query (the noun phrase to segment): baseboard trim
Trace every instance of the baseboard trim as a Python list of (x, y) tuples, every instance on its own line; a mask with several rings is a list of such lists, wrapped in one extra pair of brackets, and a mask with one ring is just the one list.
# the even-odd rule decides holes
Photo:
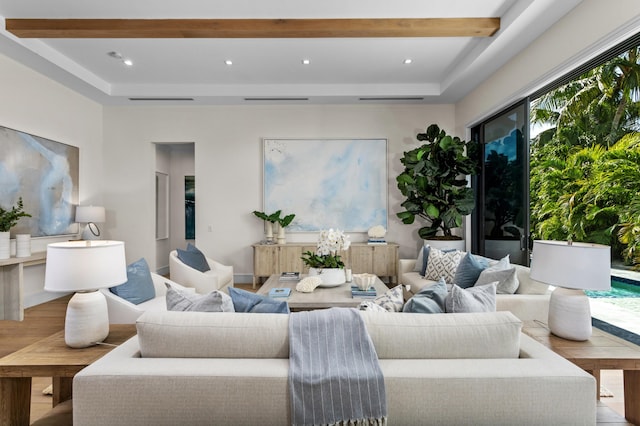
[(25, 309), (31, 307), (47, 302), (57, 299), (65, 295), (71, 293), (55, 293), (44, 291), (39, 292), (31, 294), (25, 296), (23, 303)]

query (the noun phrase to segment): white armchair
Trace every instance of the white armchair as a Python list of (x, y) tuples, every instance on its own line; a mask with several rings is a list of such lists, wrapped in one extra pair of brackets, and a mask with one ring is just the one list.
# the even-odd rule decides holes
[(222, 290), (227, 292), (227, 287), (233, 287), (233, 267), (222, 264), (209, 258), (206, 258), (210, 270), (206, 272), (201, 272), (185, 264), (178, 258), (176, 249), (170, 252), (169, 264), (171, 280), (176, 282), (186, 287), (194, 287), (197, 293), (204, 294), (208, 293), (214, 290)]
[(166, 289), (165, 282), (180, 290), (188, 292), (195, 292), (195, 289), (184, 287), (164, 277), (152, 272), (151, 275), (155, 290), (155, 298), (149, 300), (136, 305), (111, 292), (108, 288), (99, 290), (106, 296), (109, 320), (110, 324), (134, 324), (139, 316), (146, 311), (166, 311)]

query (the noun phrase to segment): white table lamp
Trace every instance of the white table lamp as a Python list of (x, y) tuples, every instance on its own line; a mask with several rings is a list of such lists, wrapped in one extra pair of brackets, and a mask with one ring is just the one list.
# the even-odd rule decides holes
[(54, 292), (76, 292), (69, 302), (66, 313), (65, 326), (65, 341), (68, 346), (75, 348), (84, 348), (103, 341), (109, 333), (109, 322), (106, 299), (98, 289), (118, 285), (127, 281), (124, 243), (119, 241), (73, 241), (71, 242), (52, 243), (47, 246), (47, 253), (44, 290)]
[(592, 333), (591, 316), (589, 299), (583, 290), (596, 290), (605, 291), (610, 289), (610, 246), (587, 243), (556, 241), (541, 241), (535, 240), (533, 246), (533, 256), (530, 271), (531, 278), (557, 287), (553, 292), (550, 299), (548, 322), (550, 331), (555, 335), (567, 339), (581, 341), (588, 340)]
[(75, 221), (79, 223), (85, 223), (86, 225), (82, 233), (82, 240), (91, 240), (100, 239), (101, 234), (97, 223), (104, 223), (106, 220), (105, 208), (100, 206), (77, 206), (76, 209)]

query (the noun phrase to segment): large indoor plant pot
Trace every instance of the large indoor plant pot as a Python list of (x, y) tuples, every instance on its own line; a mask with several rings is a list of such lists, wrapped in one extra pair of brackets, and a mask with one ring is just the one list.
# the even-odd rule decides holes
[(428, 245), (431, 247), (441, 250), (453, 250), (466, 251), (466, 245), (465, 240), (461, 239), (452, 240), (434, 239), (424, 239), (424, 245)]

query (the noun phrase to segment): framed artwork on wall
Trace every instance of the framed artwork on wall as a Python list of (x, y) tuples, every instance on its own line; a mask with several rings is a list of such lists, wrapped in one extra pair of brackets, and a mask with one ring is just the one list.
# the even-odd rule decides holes
[(78, 226), (75, 222), (75, 207), (78, 203), (79, 148), (23, 132), (0, 126), (0, 206), (9, 210), (22, 196), (25, 212), (33, 216), (22, 218), (11, 230), (11, 234), (30, 234), (34, 237), (38, 237), (73, 234), (78, 232)]
[(195, 176), (185, 176), (185, 239), (195, 239)]
[(268, 213), (280, 210), (285, 214), (293, 213), (297, 216), (287, 228), (288, 232), (315, 232), (323, 229), (336, 228), (349, 232), (365, 232), (374, 225), (387, 226), (387, 205), (388, 195), (387, 172), (387, 139), (263, 139), (263, 183), (264, 211)]

